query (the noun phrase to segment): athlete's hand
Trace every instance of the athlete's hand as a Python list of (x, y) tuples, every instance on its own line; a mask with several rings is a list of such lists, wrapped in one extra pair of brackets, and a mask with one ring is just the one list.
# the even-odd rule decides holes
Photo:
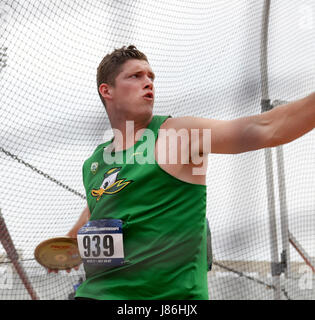
[[(52, 273), (56, 273), (56, 274), (60, 271), (57, 269), (49, 269), (48, 267), (47, 271), (48, 269), (48, 274)], [(77, 270), (75, 271), (79, 270), (79, 266), (80, 268), (79, 264), (78, 266), (76, 266), (71, 269), (72, 268), (66, 269), (67, 274), (68, 273), (70, 273), (72, 269)]]

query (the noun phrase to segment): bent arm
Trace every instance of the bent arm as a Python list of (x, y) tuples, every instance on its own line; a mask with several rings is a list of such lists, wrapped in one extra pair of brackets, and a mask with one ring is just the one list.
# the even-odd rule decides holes
[(77, 236), (78, 230), (89, 221), (91, 215), (89, 210), (88, 205), (87, 205), (82, 212), (78, 220), (72, 228), (66, 235), (72, 238), (76, 238)]

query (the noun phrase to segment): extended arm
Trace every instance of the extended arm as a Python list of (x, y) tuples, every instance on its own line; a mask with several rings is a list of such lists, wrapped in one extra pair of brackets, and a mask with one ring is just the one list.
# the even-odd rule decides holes
[[(252, 116), (244, 117), (232, 120), (219, 120), (190, 117), (186, 117), (169, 119), (168, 127), (172, 127), (176, 129), (185, 128), (189, 130), (194, 129), (199, 129), (199, 137), (198, 148), (195, 147), (193, 152), (198, 155), (211, 153), (234, 154), (281, 145), (292, 141), (300, 137), (310, 131), (315, 127), (315, 92), (304, 98), (275, 108), (267, 112)], [(205, 136), (202, 129), (211, 129), (211, 142), (209, 139), (209, 135)], [(196, 141), (190, 141), (191, 144)]]

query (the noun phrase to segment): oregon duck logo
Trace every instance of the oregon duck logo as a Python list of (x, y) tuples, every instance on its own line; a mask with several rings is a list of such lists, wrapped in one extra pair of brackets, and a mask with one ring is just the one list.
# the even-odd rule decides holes
[(91, 172), (95, 175), (98, 169), (98, 162), (93, 162), (91, 165)]
[(102, 184), (100, 188), (98, 189), (93, 189), (91, 192), (92, 196), (97, 198), (96, 201), (99, 201), (103, 194), (113, 194), (117, 193), (123, 189), (129, 184), (134, 181), (130, 180), (131, 181), (124, 181), (127, 179), (123, 179), (117, 180), (117, 176), (121, 168), (113, 168), (109, 170), (104, 174), (104, 179)]

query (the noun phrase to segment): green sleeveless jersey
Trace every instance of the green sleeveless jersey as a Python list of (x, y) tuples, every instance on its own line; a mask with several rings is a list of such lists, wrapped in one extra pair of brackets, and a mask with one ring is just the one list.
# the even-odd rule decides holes
[[(76, 292), (76, 297), (83, 297), (104, 300), (126, 300), (130, 299), (139, 300), (158, 300), (165, 299), (169, 300), (208, 299), (207, 276), (208, 267), (207, 260), (207, 231), (206, 210), (206, 186), (182, 181), (164, 171), (155, 161), (154, 152), (155, 144), (152, 148), (144, 147), (148, 130), (153, 134), (156, 141), (160, 126), (170, 116), (154, 116), (142, 136), (132, 148), (114, 153), (107, 152), (106, 148), (112, 141), (107, 142), (98, 146), (91, 157), (84, 162), (83, 169), (83, 181), (91, 214), (90, 220), (107, 219), (121, 219), (122, 223), (125, 264), (114, 267), (93, 267), (85, 265), (86, 280), (79, 286)], [(120, 156), (123, 163), (108, 164), (106, 159), (111, 155)]]

